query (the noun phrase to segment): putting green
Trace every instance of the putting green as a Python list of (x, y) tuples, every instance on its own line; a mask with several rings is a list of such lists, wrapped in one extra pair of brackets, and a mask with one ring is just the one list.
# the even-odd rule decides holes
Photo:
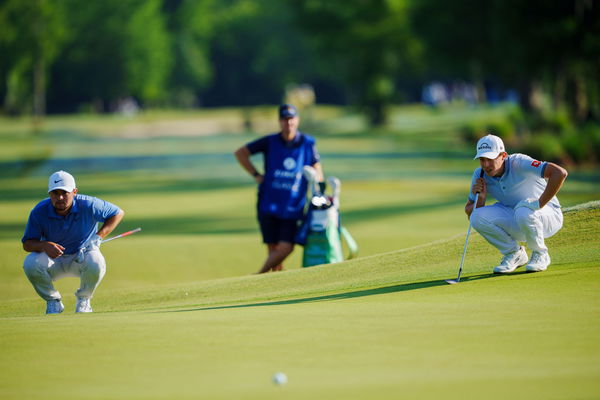
[[(457, 398), (539, 398), (550, 399), (595, 398), (600, 392), (600, 347), (597, 340), (600, 323), (600, 209), (592, 207), (566, 214), (564, 230), (549, 241), (554, 263), (546, 273), (490, 276), (490, 265), (498, 258), (480, 236), (473, 235), (466, 263), (464, 281), (457, 285), (445, 285), (443, 278), (455, 276), (463, 236), (406, 250), (377, 255), (334, 265), (276, 273), (125, 291), (99, 291), (94, 300), (95, 314), (75, 315), (67, 298), (63, 315), (43, 316), (43, 303), (34, 298), (0, 302), (0, 336), (2, 377), (0, 395), (4, 400), (45, 397), (107, 399), (233, 399), (326, 398), (330, 399), (399, 398), (448, 399)], [(271, 383), (272, 375), (282, 370), (290, 381), (282, 387)]]

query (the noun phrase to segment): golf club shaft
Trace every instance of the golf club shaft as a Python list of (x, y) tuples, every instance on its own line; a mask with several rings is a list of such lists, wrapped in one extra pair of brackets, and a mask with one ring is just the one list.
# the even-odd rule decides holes
[(129, 231), (128, 231), (113, 237), (106, 239), (102, 240), (102, 243), (105, 243), (110, 241), (116, 239), (128, 236), (137, 232), (141, 231), (141, 228), (139, 227), (133, 230)]
[[(467, 249), (469, 238), (472, 225), (471, 224), (471, 219), (469, 215), (469, 225), (465, 241), (463, 252), (459, 269), (458, 276), (455, 282), (459, 282), (461, 277), (463, 267)], [(478, 191), (475, 196), (472, 213), (477, 207), (478, 199), (480, 194)], [(484, 173), (484, 169), (481, 169), (479, 177), (482, 178)]]
[[(469, 225), (464, 246), (463, 252), (459, 269), (458, 276), (456, 282), (460, 281), (461, 276), (465, 258), (469, 239), (472, 225), (471, 226), (470, 217), (469, 219)], [(479, 193), (476, 193), (474, 204), (474, 209), (476, 207), (479, 195)]]

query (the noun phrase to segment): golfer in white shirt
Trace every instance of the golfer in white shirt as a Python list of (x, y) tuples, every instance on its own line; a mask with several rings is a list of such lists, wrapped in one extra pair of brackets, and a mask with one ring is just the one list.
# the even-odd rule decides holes
[[(501, 139), (493, 135), (487, 135), (478, 141), (475, 159), (479, 159), (480, 165), (473, 173), (471, 191), (465, 210), (471, 221), (473, 228), (502, 253), (503, 257), (499, 265), (493, 268), (494, 273), (509, 273), (526, 264), (526, 272), (537, 272), (546, 270), (551, 261), (544, 239), (557, 233), (562, 228), (563, 218), (560, 204), (556, 196), (568, 174), (565, 169), (554, 163), (539, 161), (523, 154), (508, 155)], [(498, 201), (492, 205), (485, 205), (488, 193)], [(525, 242), (532, 253), (529, 259), (524, 247), (518, 242)], [(480, 192), (476, 206), (474, 203), (476, 192)]]

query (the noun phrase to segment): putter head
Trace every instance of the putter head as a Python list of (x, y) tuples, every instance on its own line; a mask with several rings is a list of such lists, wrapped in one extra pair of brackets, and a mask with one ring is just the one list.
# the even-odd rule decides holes
[(449, 279), (444, 281), (447, 283), (450, 284), (455, 284), (459, 283), (459, 280), (455, 279)]

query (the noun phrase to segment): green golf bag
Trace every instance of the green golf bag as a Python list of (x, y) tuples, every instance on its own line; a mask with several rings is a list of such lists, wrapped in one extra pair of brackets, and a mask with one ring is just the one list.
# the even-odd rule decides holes
[[(334, 192), (334, 196), (327, 196), (323, 193), (325, 185), (311, 185), (313, 192), (305, 217), (296, 238), (296, 242), (304, 247), (302, 267), (340, 262), (344, 260), (342, 248), (342, 237), (346, 243), (349, 251), (348, 259), (353, 257), (357, 254), (358, 246), (347, 230), (341, 226), (339, 208), (340, 180), (331, 176), (328, 180)], [(307, 177), (311, 183), (313, 174), (309, 173)], [(305, 166), (305, 176), (307, 175)]]

